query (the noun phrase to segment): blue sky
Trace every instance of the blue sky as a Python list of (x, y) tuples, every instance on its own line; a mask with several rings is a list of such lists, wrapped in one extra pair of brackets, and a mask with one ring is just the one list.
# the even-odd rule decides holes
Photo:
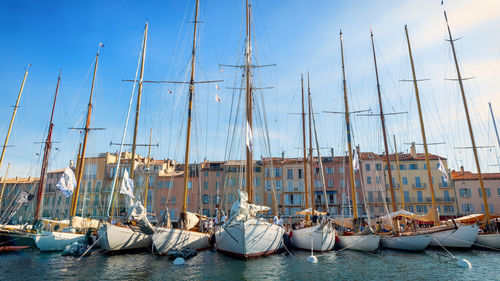
[[(301, 143), (299, 116), (289, 114), (300, 111), (300, 74), (310, 71), (314, 107), (317, 114), (320, 147), (333, 147), (337, 155), (346, 150), (343, 117), (322, 113), (326, 110), (343, 111), (338, 29), (343, 29), (351, 108), (378, 111), (369, 33), (370, 26), (374, 30), (385, 112), (408, 111), (405, 115), (387, 118), (388, 133), (396, 135), (399, 151), (408, 151), (410, 141), (421, 142), (412, 84), (398, 82), (411, 76), (404, 34), (404, 23), (408, 25), (413, 46), (418, 77), (432, 79), (421, 83), (421, 92), (429, 142), (446, 142), (446, 145), (431, 146), (430, 151), (448, 157), (450, 167), (456, 169), (461, 165), (470, 170), (475, 170), (471, 152), (454, 148), (469, 145), (461, 101), (455, 83), (443, 79), (455, 77), (449, 44), (445, 42), (446, 31), (439, 0), (409, 1), (284, 1), (254, 0), (254, 56), (259, 64), (277, 64), (256, 73), (257, 87), (275, 87), (263, 92), (272, 154), (277, 157), (284, 150), (286, 156), (299, 156)], [(75, 157), (80, 135), (67, 127), (82, 126), (90, 88), (92, 64), (99, 41), (103, 43), (95, 92), (92, 126), (107, 128), (91, 134), (87, 155), (119, 149), (109, 145), (109, 141), (120, 142), (132, 86), (120, 79), (131, 79), (135, 75), (145, 21), (149, 23), (148, 45), (144, 78), (148, 80), (187, 80), (191, 40), (194, 1), (185, 1), (59, 1), (4, 1), (0, 10), (0, 27), (2, 35), (0, 75), (2, 83), (2, 102), (0, 106), (0, 137), (3, 141), (26, 64), (32, 63), (10, 141), (14, 147), (8, 149), (0, 173), (3, 177), (8, 162), (12, 162), (11, 175), (27, 176), (39, 174), (41, 145), (33, 143), (44, 139), (58, 73), (62, 67), (60, 94), (56, 109), (54, 139), (59, 142), (51, 158), (51, 169), (62, 168)], [(230, 154), (226, 155), (229, 113), (232, 99), (238, 97), (238, 92), (226, 88), (239, 86), (238, 74), (231, 68), (220, 69), (219, 64), (237, 64), (242, 57), (244, 21), (243, 1), (225, 0), (201, 0), (199, 38), (196, 77), (200, 80), (225, 80), (217, 91), (214, 84), (196, 87), (192, 161), (233, 159), (241, 157), (241, 133), (233, 137), (237, 143)], [(458, 0), (445, 2), (454, 36), (464, 38), (456, 42), (464, 76), (475, 76), (465, 83), (478, 145), (497, 145), (486, 102), (491, 101), (495, 112), (500, 119), (500, 103), (495, 100), (499, 75), (500, 40), (496, 35), (500, 22), (500, 2), (492, 0), (471, 1)], [(148, 85), (144, 86), (139, 135), (139, 141), (143, 143), (149, 139), (149, 128), (153, 128), (153, 140), (161, 146), (152, 150), (154, 158), (171, 158), (183, 162), (187, 88), (173, 85)], [(354, 141), (365, 151), (383, 152), (383, 146), (378, 118), (353, 116)], [(482, 169), (496, 172), (498, 148), (481, 149)], [(259, 139), (264, 130), (257, 126), (254, 133), (257, 138), (255, 156), (267, 156)], [(215, 93), (222, 97), (222, 104), (214, 102)], [(127, 136), (127, 142), (131, 142), (132, 121)], [(138, 152), (144, 155), (148, 152), (141, 147)]]

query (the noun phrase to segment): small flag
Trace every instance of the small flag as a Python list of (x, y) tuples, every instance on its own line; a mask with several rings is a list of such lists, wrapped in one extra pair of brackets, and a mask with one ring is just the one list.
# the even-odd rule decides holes
[(168, 89), (169, 93), (169, 94), (173, 94), (173, 93), (171, 89)]
[(56, 186), (61, 192), (65, 197), (67, 197), (71, 196), (76, 185), (76, 181), (75, 176), (71, 168), (67, 167), (58, 182)]
[(128, 171), (125, 168), (122, 182), (120, 188), (120, 193), (128, 196), (133, 199), (135, 198), (133, 193), (134, 183), (133, 179), (131, 179), (130, 180)]
[(251, 151), (253, 150), (253, 139), (252, 130), (249, 124), (248, 120), (247, 119), (246, 130), (246, 144), (250, 152)]
[(219, 88), (218, 84), (215, 84), (215, 86), (216, 90), (220, 90), (220, 86)]
[(101, 41), (99, 47), (104, 47), (104, 45)]
[(222, 73), (224, 72), (224, 71), (222, 67), (220, 69), (221, 74)]
[(221, 103), (221, 99), (216, 93), (215, 97), (215, 101), (219, 103)]
[(354, 171), (358, 171), (359, 169), (359, 158), (357, 150), (358, 149), (354, 149), (353, 165), (353, 169)]
[(440, 158), (439, 160), (439, 164), (438, 171), (439, 169), (442, 173), (443, 178), (445, 182), (448, 182), (448, 175), (444, 166)]

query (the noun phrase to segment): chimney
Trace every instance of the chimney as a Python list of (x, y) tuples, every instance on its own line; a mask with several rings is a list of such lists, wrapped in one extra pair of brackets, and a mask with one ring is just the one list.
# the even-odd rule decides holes
[(464, 175), (464, 169), (463, 165), (461, 166), (460, 167), (460, 174), (463, 175)]
[(416, 158), (417, 154), (416, 151), (415, 142), (412, 142), (410, 149), (410, 154), (412, 158)]

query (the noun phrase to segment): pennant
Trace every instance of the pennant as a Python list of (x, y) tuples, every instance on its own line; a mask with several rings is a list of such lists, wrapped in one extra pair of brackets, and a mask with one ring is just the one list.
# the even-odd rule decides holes
[(56, 186), (61, 192), (65, 197), (67, 197), (71, 196), (76, 185), (76, 181), (74, 173), (70, 167), (67, 167), (63, 173)]
[(445, 182), (448, 182), (448, 175), (444, 166), (441, 160), (441, 158), (439, 158), (439, 165), (438, 170), (442, 172), (442, 175)]
[(252, 130), (249, 124), (248, 120), (247, 119), (246, 130), (246, 144), (250, 152), (251, 151), (253, 150), (253, 139)]
[(221, 103), (221, 99), (216, 93), (215, 97), (215, 101), (219, 103)]
[(218, 84), (215, 84), (215, 86), (216, 90), (220, 90), (220, 88)]
[(125, 168), (122, 182), (120, 188), (120, 194), (124, 194), (128, 196), (133, 199), (135, 198), (134, 194), (133, 193), (134, 183), (133, 179), (131, 179), (130, 180), (128, 171)]
[(171, 89), (168, 89), (169, 93), (169, 94), (173, 94), (173, 93)]

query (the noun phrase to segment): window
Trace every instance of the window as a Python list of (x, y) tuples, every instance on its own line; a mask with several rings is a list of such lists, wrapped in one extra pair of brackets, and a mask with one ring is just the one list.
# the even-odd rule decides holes
[(299, 191), (304, 191), (304, 181), (299, 181)]
[(423, 213), (427, 213), (427, 206), (425, 205), (417, 205), (416, 207), (417, 213), (421, 214)]
[[(206, 177), (208, 177), (208, 172), (205, 172), (204, 175)], [(156, 166), (155, 167), (156, 169)]]
[(450, 197), (449, 192), (448, 190), (444, 190), (444, 200), (445, 202), (449, 202), (450, 201)]
[(161, 196), (161, 205), (165, 205), (165, 196)]
[(261, 167), (254, 167), (254, 172), (259, 173), (261, 172)]
[(408, 185), (408, 181), (407, 177), (402, 177), (402, 181), (403, 185)]
[(315, 174), (319, 174), (320, 170), (319, 168), (315, 168)]
[(407, 203), (411, 202), (410, 201), (410, 196), (409, 191), (404, 191), (404, 201)]
[(345, 171), (344, 167), (340, 167), (339, 170), (341, 174), (344, 174)]
[(442, 187), (448, 187), (448, 183), (445, 179), (444, 176), (441, 176), (441, 183)]
[(379, 176), (376, 176), (376, 184), (381, 184), (381, 180)]
[(298, 178), (301, 179), (303, 178), (303, 170), (302, 169), (298, 169)]
[(422, 191), (417, 191), (417, 199), (419, 203), (422, 203), (423, 201), (423, 196)]
[(409, 170), (417, 170), (418, 168), (418, 164), (409, 164)]
[(406, 170), (406, 167), (408, 167), (404, 164), (400, 164), (399, 167), (400, 170)]
[(375, 164), (376, 168), (377, 172), (378, 171), (382, 170), (382, 165), (380, 164)]
[(187, 198), (187, 203), (188, 205), (191, 204), (191, 198), (189, 195)]
[(192, 182), (190, 181), (188, 181), (187, 188), (190, 189), (192, 188)]
[(329, 188), (333, 188), (334, 187), (333, 180), (334, 179), (328, 179), (328, 186)]
[(370, 171), (371, 169), (371, 168), (370, 164), (365, 164), (365, 169), (366, 171)]
[(256, 186), (260, 186), (260, 177), (255, 177), (254, 180), (254, 185)]
[(417, 176), (416, 178), (415, 176), (415, 187), (417, 188), (421, 188), (422, 186), (420, 179), (421, 178)]
[(293, 179), (293, 169), (287, 169), (287, 179)]
[(216, 175), (216, 177), (220, 177), (220, 172), (217, 172)]
[(355, 179), (355, 187), (360, 187), (360, 180), (359, 179)]
[[(488, 204), (490, 214), (491, 213), (495, 212), (494, 211), (493, 204)], [(486, 213), (485, 212), (484, 204), (481, 204), (482, 209), (482, 213)]]
[[(490, 188), (485, 188), (486, 193), (487, 197), (488, 198), (492, 197), (491, 196)], [(482, 197), (482, 192), (480, 188), (478, 188), (479, 197), (483, 198)]]
[(260, 194), (255, 194), (255, 199), (256, 203), (263, 203), (261, 202), (261, 198)]
[(219, 204), (220, 202), (220, 196), (216, 195), (213, 195), (212, 198), (212, 203), (215, 204)]
[(334, 171), (333, 167), (327, 167), (326, 170), (326, 174), (333, 174), (334, 172)]
[(171, 203), (173, 205), (177, 204), (176, 203), (176, 197), (174, 196), (172, 196)]
[(443, 205), (443, 212), (446, 213), (454, 213), (454, 206), (452, 205)]
[(473, 213), (474, 211), (473, 205), (471, 204), (466, 203), (462, 204), (462, 212), (465, 213)]
[(427, 165), (425, 163), (423, 166), (424, 171), (425, 170), (427, 170)]
[(368, 202), (373, 202), (373, 192), (372, 191), (368, 191)]
[(271, 189), (271, 181), (267, 180), (266, 179), (265, 184), (266, 191), (270, 191)]
[(367, 178), (366, 176), (366, 180), (367, 184), (372, 184), (372, 178), (368, 176)]
[(204, 181), (204, 189), (207, 190), (208, 190), (209, 187), (208, 182), (209, 181)]
[(207, 217), (210, 217), (210, 210), (208, 209), (203, 209), (203, 215)]
[(209, 204), (210, 200), (209, 195), (205, 194), (204, 196), (203, 194), (203, 204)]
[(280, 191), (282, 188), (282, 181), (280, 180), (276, 180), (275, 183), (275, 187), (277, 191)]
[(345, 181), (346, 180), (342, 179), (340, 181), (340, 187), (346, 187)]
[(287, 190), (289, 191), (293, 191), (293, 181), (287, 181)]
[(471, 189), (467, 188), (463, 188), (459, 189), (459, 196), (462, 198), (470, 198), (471, 196)]
[(281, 168), (275, 168), (275, 176), (277, 177), (281, 177), (282, 176), (281, 173)]
[(315, 188), (321, 188), (322, 186), (321, 181), (319, 180), (315, 180), (314, 183)]
[(101, 181), (97, 181), (96, 183), (95, 192), (100, 192), (101, 188)]
[(95, 179), (96, 177), (97, 165), (95, 164), (85, 164), (85, 168), (83, 176), (84, 179)]
[(500, 196), (500, 188), (497, 188), (497, 195)]
[(265, 177), (270, 177), (271, 176), (270, 173), (270, 169), (269, 168), (265, 168)]
[[(219, 190), (220, 188), (220, 183), (218, 180), (216, 183), (216, 190)], [(172, 186), (173, 186), (173, 185), (172, 184)]]

